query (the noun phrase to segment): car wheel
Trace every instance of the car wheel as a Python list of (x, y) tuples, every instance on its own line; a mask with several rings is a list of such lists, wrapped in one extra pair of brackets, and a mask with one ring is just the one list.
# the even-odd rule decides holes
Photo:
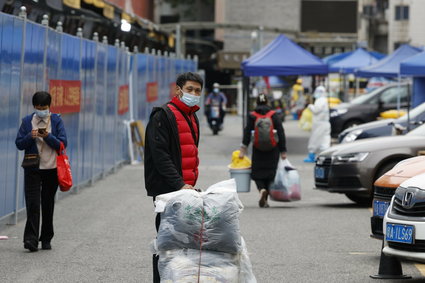
[(351, 120), (347, 121), (344, 125), (343, 128), (342, 132), (343, 131), (348, 128), (358, 125), (362, 124), (363, 123), (359, 120)]

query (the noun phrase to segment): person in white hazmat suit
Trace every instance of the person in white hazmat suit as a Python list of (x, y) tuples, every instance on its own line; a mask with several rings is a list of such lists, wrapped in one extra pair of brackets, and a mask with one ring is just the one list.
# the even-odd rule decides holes
[(308, 108), (313, 112), (312, 129), (308, 144), (308, 157), (303, 161), (312, 163), (315, 162), (316, 155), (322, 151), (330, 147), (331, 141), (331, 128), (329, 120), (329, 107), (327, 97), (327, 92), (324, 86), (318, 86), (315, 90), (313, 95), (315, 99), (314, 104), (309, 104)]

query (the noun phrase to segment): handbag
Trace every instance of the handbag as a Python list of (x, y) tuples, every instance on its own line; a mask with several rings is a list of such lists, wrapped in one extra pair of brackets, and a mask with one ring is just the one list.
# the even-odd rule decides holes
[[(21, 165), (24, 169), (33, 168), (37, 168), (38, 170), (40, 163), (40, 155), (43, 152), (44, 142), (43, 142), (40, 149), (40, 154), (26, 154), (25, 155)], [(49, 119), (46, 126), (46, 128), (47, 128), (50, 122), (50, 117)]]
[(60, 189), (60, 191), (64, 192), (69, 191), (72, 186), (72, 176), (71, 169), (68, 156), (67, 156), (65, 147), (63, 143), (64, 142), (60, 142), (60, 148), (57, 152), (57, 169), (58, 181)]
[(21, 165), (24, 169), (33, 168), (38, 168), (40, 163), (40, 158), (39, 154), (25, 154), (24, 158)]

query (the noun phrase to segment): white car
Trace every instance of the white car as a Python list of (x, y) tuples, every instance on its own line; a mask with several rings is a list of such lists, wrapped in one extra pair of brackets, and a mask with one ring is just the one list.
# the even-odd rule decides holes
[(384, 238), (384, 254), (391, 256), (395, 256), (402, 259), (425, 263), (425, 174), (420, 174), (405, 181), (397, 188), (395, 194), (392, 198), (390, 205), (385, 215), (383, 224)]

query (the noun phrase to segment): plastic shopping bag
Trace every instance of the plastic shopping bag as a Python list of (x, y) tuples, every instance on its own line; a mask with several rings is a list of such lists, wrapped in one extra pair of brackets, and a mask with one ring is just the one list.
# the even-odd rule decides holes
[(289, 201), (300, 200), (301, 198), (300, 178), (297, 170), (291, 164), (288, 159), (279, 159), (279, 161), (274, 181), (270, 188), (269, 193), (272, 199), (278, 201)]
[(251, 160), (246, 156), (245, 155), (242, 159), (238, 157), (240, 152), (241, 151), (237, 150), (232, 152), (232, 161), (230, 165), (229, 164), (229, 168), (234, 169), (242, 169), (251, 168)]
[(73, 181), (72, 180), (72, 176), (69, 159), (68, 158), (65, 147), (63, 143), (64, 142), (60, 142), (60, 150), (57, 151), (57, 170), (58, 180), (59, 186), (61, 191), (64, 192), (68, 191), (72, 186)]
[(312, 122), (313, 114), (311, 110), (308, 107), (304, 109), (301, 115), (299, 122), (299, 126), (302, 130), (309, 131), (311, 130), (312, 126)]

